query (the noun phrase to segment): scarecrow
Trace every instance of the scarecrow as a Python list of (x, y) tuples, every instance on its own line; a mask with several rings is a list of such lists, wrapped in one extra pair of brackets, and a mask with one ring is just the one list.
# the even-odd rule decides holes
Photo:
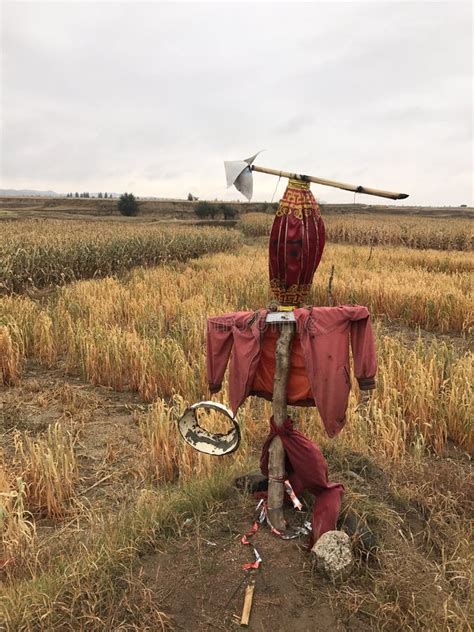
[[(183, 438), (201, 452), (218, 455), (227, 454), (238, 448), (240, 436), (236, 415), (239, 408), (249, 395), (261, 397), (273, 402), (269, 434), (262, 448), (260, 467), (268, 482), (267, 497), (262, 509), (266, 521), (274, 533), (284, 538), (290, 537), (283, 510), (285, 495), (298, 507), (298, 494), (307, 489), (316, 497), (309, 532), (311, 546), (325, 531), (335, 530), (344, 486), (328, 480), (327, 465), (319, 447), (294, 427), (287, 411), (287, 405), (317, 407), (326, 433), (334, 438), (344, 427), (350, 390), (350, 352), (353, 360), (353, 372), (362, 392), (374, 389), (377, 366), (374, 337), (367, 307), (356, 305), (324, 307), (306, 305), (314, 274), (320, 262), (325, 244), (325, 230), (319, 207), (310, 190), (310, 182), (392, 199), (404, 199), (408, 195), (346, 184), (315, 177), (283, 172), (253, 165), (257, 154), (246, 160), (225, 162), (228, 185), (233, 185), (250, 200), (253, 192), (253, 171), (289, 178), (288, 185), (276, 212), (269, 239), (269, 283), (276, 302), (272, 308), (260, 308), (255, 311), (233, 312), (207, 318), (207, 377), (211, 394), (219, 392), (228, 367), (230, 409), (215, 402), (201, 402), (188, 408), (178, 423)], [(200, 408), (215, 408), (230, 419), (232, 427), (226, 434), (213, 434), (200, 427), (196, 412)]]

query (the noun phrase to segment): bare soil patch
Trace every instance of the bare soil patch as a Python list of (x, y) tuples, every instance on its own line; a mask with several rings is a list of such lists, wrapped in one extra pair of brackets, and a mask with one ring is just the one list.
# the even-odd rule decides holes
[[(190, 524), (184, 527), (181, 537), (167, 544), (166, 549), (144, 559), (140, 566), (144, 581), (152, 590), (162, 594), (160, 602), (178, 630), (229, 630), (239, 628), (246, 584), (250, 579), (250, 572), (242, 569), (243, 565), (254, 560), (251, 548), (240, 543), (241, 536), (252, 526), (255, 504), (252, 498), (243, 499), (236, 493), (222, 510), (218, 511), (204, 524)], [(354, 627), (348, 628), (339, 621), (323, 591), (316, 605), (314, 592), (318, 586), (311, 574), (311, 562), (303, 539), (284, 541), (272, 535), (267, 528), (261, 528), (252, 540), (264, 561), (257, 571), (253, 571), (256, 583), (249, 630), (259, 632), (271, 630), (305, 632), (337, 632), (349, 629), (358, 630), (355, 620)], [(308, 582), (313, 584), (311, 592), (307, 588)], [(321, 587), (324, 588), (324, 580), (319, 580)]]

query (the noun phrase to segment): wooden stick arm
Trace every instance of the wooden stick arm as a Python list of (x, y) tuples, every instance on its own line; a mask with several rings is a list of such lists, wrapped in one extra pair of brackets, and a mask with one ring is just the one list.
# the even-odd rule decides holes
[(349, 191), (367, 194), (396, 200), (401, 199), (406, 199), (408, 194), (387, 191), (353, 185), (316, 177), (288, 172), (276, 170), (270, 168), (260, 167), (256, 165), (251, 165), (250, 169), (254, 171), (287, 178), (305, 181), (341, 189)]

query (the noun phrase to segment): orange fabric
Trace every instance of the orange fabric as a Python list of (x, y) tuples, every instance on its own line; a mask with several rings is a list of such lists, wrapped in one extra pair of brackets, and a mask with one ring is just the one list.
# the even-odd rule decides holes
[[(355, 305), (343, 305), (335, 307), (298, 308), (294, 310), (297, 339), (292, 358), (291, 372), (297, 374), (290, 379), (291, 402), (295, 402), (295, 397), (300, 388), (302, 357), (312, 396), (311, 400), (299, 400), (293, 405), (308, 406), (317, 406), (328, 435), (332, 437), (340, 432), (346, 421), (345, 416), (351, 387), (350, 374), (350, 347), (352, 351), (354, 374), (362, 390), (375, 389), (375, 376), (377, 368), (375, 342), (369, 314), (366, 307)], [(274, 327), (266, 322), (267, 310), (261, 309), (255, 312), (232, 312), (207, 319), (207, 376), (210, 393), (215, 393), (221, 390), (226, 368), (229, 363), (229, 396), (231, 408), (235, 413), (248, 395), (253, 394), (272, 399), (274, 366), (264, 361), (261, 367), (266, 377), (257, 377), (263, 345), (267, 335)], [(269, 339), (266, 356), (269, 360), (270, 351), (276, 342)], [(257, 392), (256, 385), (266, 390)], [(306, 383), (303, 390), (307, 391)]]
[[(269, 327), (265, 333), (261, 349), (261, 354), (255, 377), (251, 387), (251, 394), (257, 394), (271, 400), (272, 398), (275, 367), (275, 352), (276, 342), (279, 335), (279, 331), (277, 327)], [(287, 400), (290, 405), (294, 405), (297, 402), (307, 402), (307, 405), (314, 405), (314, 399), (312, 393), (305, 366), (303, 352), (299, 336), (295, 335), (293, 342), (290, 359), (290, 370), (287, 391)]]

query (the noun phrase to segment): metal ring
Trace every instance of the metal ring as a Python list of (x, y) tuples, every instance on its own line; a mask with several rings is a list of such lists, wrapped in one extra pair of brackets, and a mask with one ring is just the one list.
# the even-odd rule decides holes
[[(239, 425), (232, 411), (224, 405), (217, 402), (209, 401), (202, 401), (194, 404), (187, 408), (183, 415), (178, 421), (178, 428), (184, 440), (195, 449), (203, 453), (217, 456), (221, 456), (229, 454), (235, 451), (239, 446), (241, 437)], [(213, 433), (201, 427), (199, 424), (196, 412), (199, 408), (206, 409), (210, 409), (218, 411), (225, 415), (232, 423), (233, 427), (226, 433)]]

